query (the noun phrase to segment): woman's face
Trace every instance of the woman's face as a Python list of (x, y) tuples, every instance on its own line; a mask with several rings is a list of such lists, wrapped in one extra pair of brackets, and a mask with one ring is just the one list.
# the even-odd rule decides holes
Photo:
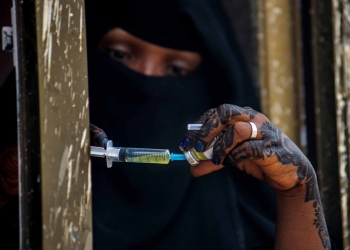
[(171, 49), (152, 44), (136, 37), (132, 35), (120, 28), (116, 28), (109, 31), (101, 40), (97, 46), (105, 51), (114, 59), (124, 64), (137, 72), (150, 76), (176, 76), (181, 75), (181, 76), (189, 74), (197, 68), (201, 62), (201, 57), (199, 53)]

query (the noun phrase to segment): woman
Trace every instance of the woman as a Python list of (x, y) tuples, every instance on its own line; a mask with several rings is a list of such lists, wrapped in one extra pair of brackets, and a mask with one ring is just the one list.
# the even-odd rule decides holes
[[(108, 1), (86, 2), (90, 105), (91, 122), (102, 128), (115, 145), (131, 147), (168, 148), (175, 153), (178, 149), (177, 141), (182, 138), (187, 124), (196, 120), (204, 110), (216, 107), (228, 114), (237, 106), (218, 106), (222, 103), (234, 103), (241, 106), (259, 107), (253, 86), (239, 56), (238, 48), (226, 22), (221, 6), (215, 1), (177, 0), (151, 1), (119, 1), (118, 6)], [(189, 173), (189, 163), (173, 162), (166, 166), (142, 164), (120, 163), (107, 170), (104, 160), (92, 160), (94, 240), (94, 249), (251, 249), (260, 245), (260, 249), (273, 249), (276, 211), (273, 189), (264, 182), (242, 172), (237, 168), (205, 163), (192, 168), (192, 173), (202, 178), (193, 178)], [(225, 120), (235, 120), (233, 116), (225, 117), (220, 123), (212, 121), (220, 115), (213, 109), (199, 120), (206, 123), (200, 133), (188, 133), (181, 145), (182, 150), (188, 149), (196, 144), (198, 150), (204, 149), (214, 133), (205, 133), (204, 129), (214, 129), (215, 134), (228, 124)], [(248, 167), (236, 161), (235, 155), (230, 154), (234, 140), (228, 140), (221, 149), (215, 146), (215, 164), (220, 164), (228, 152), (227, 165), (238, 165), (242, 170)], [(251, 118), (259, 127), (257, 142), (261, 140), (263, 122), (269, 122), (262, 115), (250, 110), (242, 113), (255, 114)], [(264, 176), (254, 162), (254, 175), (260, 179)], [(244, 131), (251, 133), (251, 127), (244, 127)]]

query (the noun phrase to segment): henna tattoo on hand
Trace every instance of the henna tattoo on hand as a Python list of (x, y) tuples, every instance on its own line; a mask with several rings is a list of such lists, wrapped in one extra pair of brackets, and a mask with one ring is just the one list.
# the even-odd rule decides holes
[(250, 107), (245, 107), (243, 108), (249, 111), (249, 115), (251, 120), (254, 119), (257, 114), (258, 114), (260, 113)]
[(321, 200), (319, 195), (317, 182), (316, 178), (316, 174), (311, 164), (304, 154), (300, 150), (294, 143), (294, 142), (283, 134), (282, 131), (275, 126), (270, 122), (265, 122), (262, 127), (262, 133), (264, 138), (275, 142), (271, 144), (278, 149), (275, 152), (279, 162), (285, 165), (291, 164), (297, 168), (297, 176), (300, 181), (306, 179), (306, 191), (305, 202), (314, 200), (313, 205), (315, 212), (316, 219), (314, 224), (318, 230), (319, 236), (325, 249), (330, 249), (330, 241), (326, 225), (324, 216), (321, 205)]
[[(321, 200), (319, 194), (316, 176), (315, 172), (311, 164), (307, 158), (294, 143), (279, 129), (266, 118), (266, 121), (260, 126), (259, 130), (262, 136), (262, 140), (249, 140), (240, 144), (233, 150), (227, 154), (226, 150), (232, 147), (234, 140), (234, 128), (227, 130), (226, 133), (231, 133), (221, 138), (216, 142), (215, 153), (224, 166), (233, 166), (244, 160), (253, 158), (267, 160), (271, 157), (276, 156), (278, 162), (283, 166), (292, 166), (296, 167), (298, 180), (305, 183), (306, 188), (305, 203), (311, 201), (316, 217), (313, 223), (318, 231), (319, 236), (325, 249), (331, 249), (329, 236), (322, 209)], [(204, 124), (200, 131), (187, 131), (186, 136), (190, 142), (188, 148), (192, 148), (199, 138), (203, 143), (205, 149), (212, 142), (204, 142), (203, 139), (207, 138), (213, 130), (225, 127), (231, 118), (235, 116), (244, 115), (248, 116), (251, 120), (261, 114), (249, 107), (242, 108), (234, 105), (224, 104), (215, 109), (209, 110), (201, 118), (198, 122)]]
[(230, 148), (234, 141), (235, 136), (234, 135), (234, 131), (235, 125), (234, 125), (229, 129), (228, 129), (224, 135), (219, 138), (215, 144), (215, 149), (214, 147), (215, 154), (218, 158), (219, 162), (217, 162), (217, 164), (221, 164), (225, 157), (228, 152), (226, 151), (228, 147), (229, 148)]
[(185, 137), (183, 141), (180, 145), (180, 150), (185, 151), (193, 147), (196, 143), (198, 139), (202, 142), (203, 146), (203, 150), (208, 148), (211, 143), (203, 140), (205, 138), (209, 135), (211, 131), (217, 128), (221, 125), (225, 126), (227, 124), (227, 120), (232, 117), (239, 115), (247, 115), (250, 119), (254, 119), (258, 112), (254, 110), (249, 107), (244, 108), (229, 104), (224, 104), (215, 109), (211, 109), (205, 112), (195, 123), (199, 123), (204, 124), (200, 131), (186, 131)]
[(262, 140), (250, 140), (244, 143), (226, 157), (224, 164), (225, 166), (230, 165), (235, 165), (243, 160), (251, 158), (256, 158), (265, 159), (271, 157), (274, 153), (281, 165), (292, 165), (297, 167), (297, 174), (299, 181), (306, 180), (306, 191), (305, 202), (314, 201), (312, 204), (314, 209), (316, 218), (314, 224), (318, 230), (319, 236), (325, 249), (331, 249), (329, 236), (325, 221), (324, 215), (322, 209), (315, 172), (310, 162), (306, 157), (294, 143), (294, 142), (283, 134), (281, 130), (268, 121), (263, 123), (259, 129), (263, 138)]
[(316, 218), (314, 221), (314, 225), (319, 229), (318, 233), (321, 240), (324, 248), (327, 249), (331, 249), (330, 245), (328, 232), (327, 229), (325, 222), (323, 213), (322, 209), (317, 201), (314, 201), (313, 206), (315, 210), (315, 214)]
[[(198, 133), (198, 137), (201, 138), (205, 138), (209, 135), (211, 131), (219, 127), (219, 125), (226, 125), (229, 118), (240, 115), (245, 115), (249, 116), (250, 119), (254, 119), (258, 112), (248, 107), (249, 108), (244, 108), (237, 106), (229, 104), (224, 104), (215, 109), (213, 109), (211, 114), (208, 116), (207, 121), (203, 126), (201, 130)], [(211, 142), (203, 142), (204, 148), (207, 148)]]
[(105, 132), (101, 129), (93, 124), (90, 124), (90, 140), (91, 140), (90, 144), (94, 146), (96, 146), (105, 147), (104, 142), (105, 139), (107, 139), (107, 136)]

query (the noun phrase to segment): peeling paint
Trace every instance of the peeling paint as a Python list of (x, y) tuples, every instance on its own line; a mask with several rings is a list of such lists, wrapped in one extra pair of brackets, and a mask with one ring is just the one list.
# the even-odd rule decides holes
[(73, 228), (73, 222), (71, 222), (70, 225), (69, 229), (71, 240), (74, 242), (76, 242), (76, 239)]
[(73, 177), (75, 178), (75, 185), (79, 184), (78, 183), (79, 178), (79, 174), (80, 158), (80, 154), (81, 156), (80, 150), (77, 155), (76, 165), (74, 175)]
[[(91, 168), (89, 158), (89, 137), (88, 130), (89, 114), (87, 78), (84, 9), (84, 1), (58, 0), (36, 0), (38, 43), (40, 109), (42, 149), (42, 166), (46, 166), (42, 171), (42, 177), (38, 176), (38, 182), (42, 182), (43, 196), (43, 249), (88, 249), (92, 249), (91, 194), (91, 178), (90, 174)], [(90, 248), (86, 247), (90, 244)]]
[(81, 141), (80, 146), (82, 149), (84, 145), (86, 140), (87, 133), (87, 129), (84, 129), (84, 130)]
[(68, 174), (67, 178), (68, 176), (67, 187), (67, 200), (69, 200), (71, 191), (72, 175), (72, 169), (73, 161), (71, 160), (69, 160), (68, 167)]
[(82, 38), (83, 31), (82, 33), (83, 25), (83, 24), (85, 16), (83, 12), (83, 8), (81, 5), (80, 10), (80, 25), (79, 40), (80, 44), (79, 42), (79, 50), (81, 53), (82, 49), (82, 42), (83, 36)]
[(66, 146), (64, 150), (62, 155), (61, 160), (59, 171), (58, 180), (58, 186), (60, 187), (62, 184), (65, 177), (65, 175), (68, 163), (68, 147)]

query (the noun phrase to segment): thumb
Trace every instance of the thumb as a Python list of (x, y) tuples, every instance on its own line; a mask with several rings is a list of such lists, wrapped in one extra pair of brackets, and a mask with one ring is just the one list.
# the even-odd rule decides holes
[(207, 161), (201, 161), (198, 165), (192, 166), (191, 165), (190, 171), (193, 177), (199, 177), (213, 172), (219, 170), (224, 167), (222, 164), (218, 165), (214, 165), (210, 160), (205, 160)]

